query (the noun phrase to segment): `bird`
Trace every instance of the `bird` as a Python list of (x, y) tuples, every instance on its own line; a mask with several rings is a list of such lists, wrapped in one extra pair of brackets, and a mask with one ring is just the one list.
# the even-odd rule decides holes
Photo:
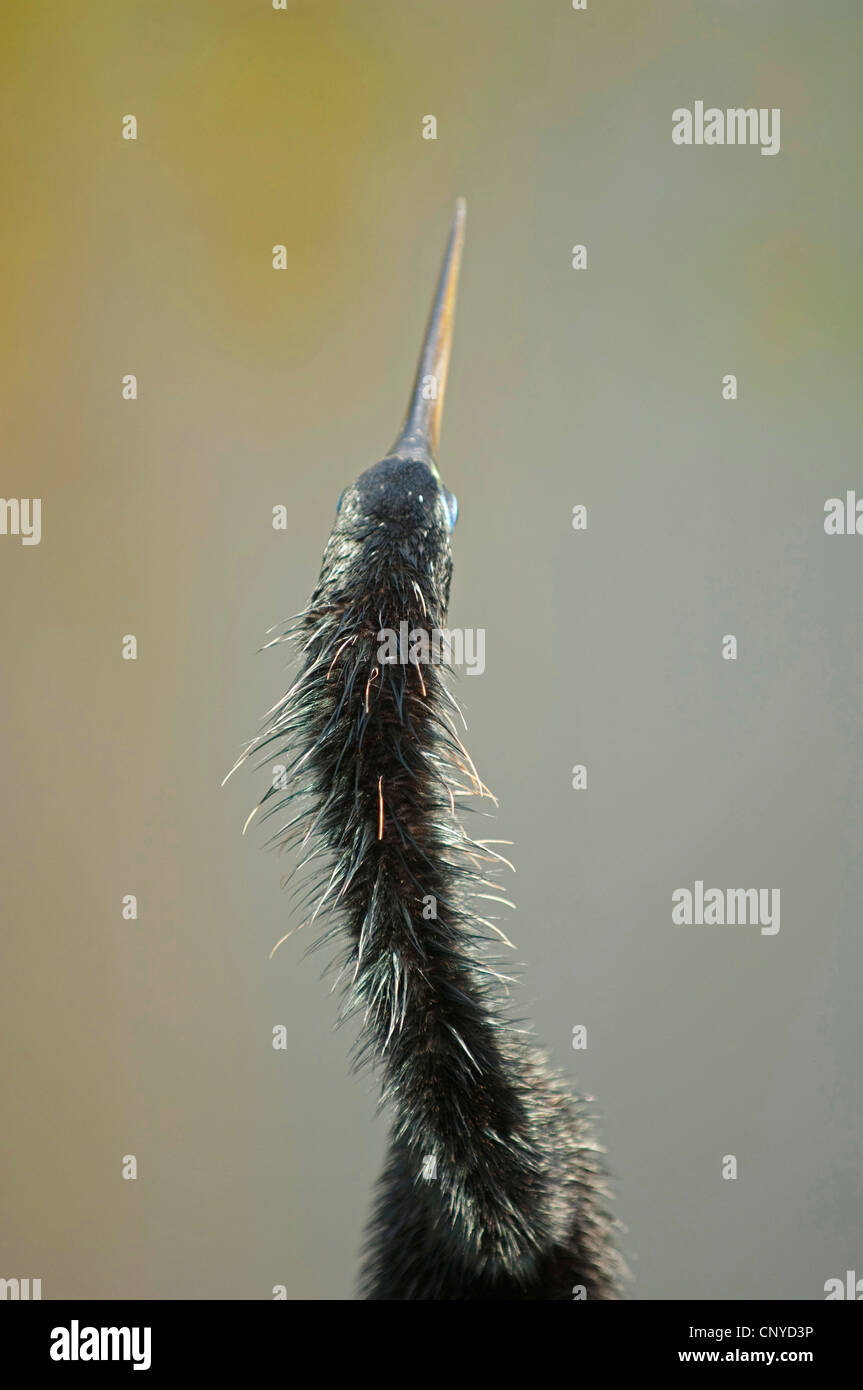
[(465, 746), (447, 662), (383, 646), (385, 634), (446, 632), (458, 503), (441, 478), (437, 460), (466, 218), (465, 201), (457, 201), (405, 419), (388, 454), (359, 475), (340, 496), (317, 583), (306, 607), (271, 642), (291, 642), (298, 653), (297, 677), (237, 761), (259, 754), (284, 768), (251, 814), (280, 821), (271, 843), (302, 851), (301, 878), (309, 923), (327, 924), (315, 945), (335, 944), (344, 1000), (341, 1016), (361, 1019), (355, 1061), (371, 1063), (380, 1076), (381, 1102), (391, 1118), (388, 1145), (364, 1245), (358, 1292), (366, 1301), (620, 1299), (624, 1277), (605, 1164), (585, 1098), (576, 1096), (510, 1011), (509, 986), (490, 947), (503, 933), (482, 909), (500, 890), (488, 875), (507, 863), (492, 841), (474, 839), (462, 824), (469, 799), (491, 797)]

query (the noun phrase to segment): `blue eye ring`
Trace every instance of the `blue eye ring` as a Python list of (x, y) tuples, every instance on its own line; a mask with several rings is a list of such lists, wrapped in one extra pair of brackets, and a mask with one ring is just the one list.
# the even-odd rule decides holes
[(337, 514), (340, 512), (346, 493), (348, 489), (344, 488), (338, 498), (336, 509)]
[(443, 493), (450, 524), (450, 532), (454, 529), (458, 519), (458, 501), (456, 496), (444, 488)]

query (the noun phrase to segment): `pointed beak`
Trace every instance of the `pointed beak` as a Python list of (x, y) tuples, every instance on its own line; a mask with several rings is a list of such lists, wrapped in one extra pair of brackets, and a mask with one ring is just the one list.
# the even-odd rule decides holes
[(456, 292), (465, 233), (466, 205), (464, 199), (459, 198), (456, 203), (452, 226), (428, 323), (407, 415), (390, 453), (391, 457), (422, 458), (431, 464), (435, 472), (448, 367), (453, 334)]

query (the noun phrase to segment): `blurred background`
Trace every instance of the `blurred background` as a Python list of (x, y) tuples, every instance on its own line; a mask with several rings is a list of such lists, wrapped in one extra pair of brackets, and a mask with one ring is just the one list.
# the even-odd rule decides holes
[[(306, 603), (342, 487), (388, 448), (401, 417), (456, 195), (468, 199), (468, 232), (441, 454), (443, 478), (459, 497), (451, 625), (486, 629), (486, 673), (458, 681), (473, 759), (502, 806), (487, 834), (514, 840), (516, 912), (504, 922), (523, 968), (522, 1010), (574, 1085), (595, 1095), (637, 1299), (823, 1298), (824, 1280), (861, 1267), (860, 900), (862, 540), (824, 536), (824, 500), (860, 486), (859, 62), (863, 13), (856, 3), (595, 0), (581, 13), (566, 0), (327, 0), (198, 0), (68, 5), (52, 0), (4, 11), (0, 55), (3, 184), (2, 495), (43, 498), (41, 545), (1, 536), (3, 870), (1, 1276), (42, 1278), (44, 1298), (240, 1298), (349, 1299), (386, 1130), (371, 1073), (354, 1076), (321, 954), (305, 960), (303, 935), (270, 948), (297, 921), (261, 829), (239, 835), (267, 773), (221, 779), (289, 680), (284, 648), (258, 655), (266, 630)], [(781, 109), (781, 153), (672, 145), (671, 111), (695, 102)], [(671, 892), (700, 878), (709, 886), (781, 888), (781, 929), (672, 926)], [(721, 400), (724, 374), (738, 375), (739, 400)], [(724, 634), (738, 636), (739, 660), (720, 659)], [(588, 790), (571, 790), (573, 764), (588, 766)], [(120, 659), (124, 634), (137, 635), (138, 661)], [(123, 1155), (137, 1155), (138, 1181), (121, 1180)], [(722, 1181), (723, 1155), (738, 1156), (738, 1181)], [(571, 529), (574, 504), (588, 506), (588, 531)], [(588, 269), (570, 268), (575, 243), (588, 246)], [(137, 116), (137, 142), (120, 138), (124, 115)], [(588, 1050), (572, 1051), (574, 1025), (588, 1027)], [(127, 373), (138, 376), (138, 400), (120, 398)], [(287, 271), (271, 269), (276, 243), (287, 247)], [(138, 896), (138, 921), (121, 917), (128, 893)], [(271, 528), (277, 504), (288, 507), (287, 531)], [(421, 138), (425, 115), (437, 117), (437, 141)], [(287, 1050), (272, 1050), (274, 1025), (287, 1028)]]

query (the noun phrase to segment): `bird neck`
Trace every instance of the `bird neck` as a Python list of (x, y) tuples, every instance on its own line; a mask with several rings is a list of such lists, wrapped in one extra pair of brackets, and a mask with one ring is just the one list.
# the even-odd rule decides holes
[(363, 1015), (358, 1056), (378, 1062), (383, 1071), (383, 1096), (394, 1106), (394, 1134), (418, 1183), (426, 1180), (464, 1248), (511, 1249), (513, 1262), (525, 1258), (536, 1237), (519, 1218), (536, 1186), (542, 1140), (526, 1097), (522, 1050), (501, 1015), (499, 977), (485, 958), (481, 942), (494, 928), (474, 911), (477, 898), (495, 889), (484, 877), (496, 857), (465, 833), (456, 810), (462, 793), (485, 793), (457, 731), (457, 713), (439, 664), (413, 661), (396, 640), (396, 661), (383, 659), (385, 635), (444, 628), (445, 613), (432, 588), (411, 564), (389, 556), (386, 574), (366, 574), (361, 597), (320, 585), (303, 623), (307, 663), (298, 683), (296, 716), (304, 727), (315, 830), (329, 851), (332, 876), (325, 880), (320, 911), (333, 910), (334, 923), (326, 938), (348, 935), (345, 971), (351, 981), (344, 1012)]

